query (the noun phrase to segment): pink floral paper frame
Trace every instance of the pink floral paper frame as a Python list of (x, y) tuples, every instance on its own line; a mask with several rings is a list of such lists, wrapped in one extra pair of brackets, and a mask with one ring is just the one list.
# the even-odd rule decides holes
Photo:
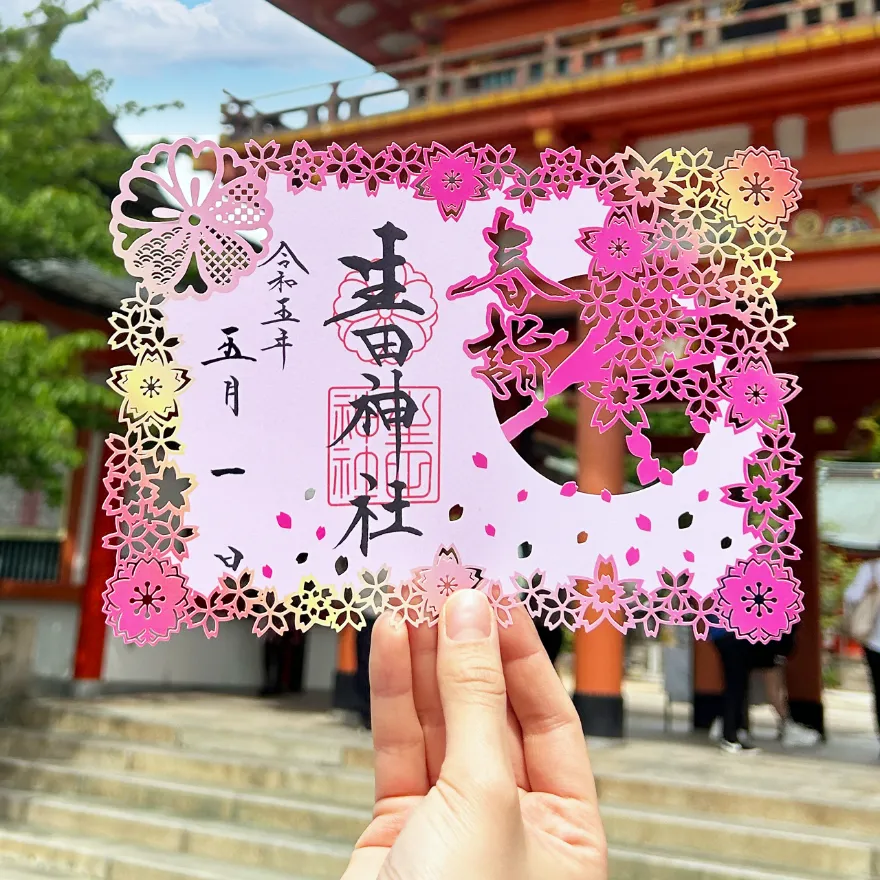
[[(803, 594), (789, 567), (800, 555), (792, 540), (798, 513), (791, 503), (799, 462), (784, 405), (799, 391), (794, 377), (774, 371), (769, 354), (785, 347), (792, 320), (777, 310), (778, 265), (791, 259), (784, 228), (800, 197), (800, 183), (788, 160), (765, 147), (738, 151), (717, 167), (708, 151), (668, 150), (648, 162), (629, 149), (605, 161), (570, 150), (542, 152), (538, 166), (529, 172), (516, 165), (513, 148), (391, 146), (373, 155), (357, 146), (316, 150), (298, 141), (285, 156), (278, 145), (249, 143), (244, 157), (209, 143), (186, 140), (156, 147), (125, 175), (114, 208), (115, 250), (140, 287), (112, 318), (112, 348), (130, 350), (134, 364), (114, 369), (110, 384), (124, 397), (119, 417), (126, 429), (108, 439), (105, 510), (116, 522), (103, 544), (117, 554), (117, 571), (106, 587), (104, 610), (112, 630), (130, 644), (154, 644), (190, 627), (215, 637), (224, 621), (249, 618), (257, 635), (321, 626), (362, 628), (367, 616), (385, 609), (411, 624), (433, 623), (452, 587), (486, 591), (504, 626), (518, 604), (553, 628), (591, 629), (605, 621), (623, 631), (639, 627), (654, 637), (662, 624), (690, 627), (701, 640), (716, 625), (754, 642), (772, 641), (791, 629), (803, 609)], [(190, 587), (180, 565), (199, 529), (187, 516), (195, 479), (177, 469), (178, 431), (184, 409), (179, 396), (191, 379), (177, 362), (162, 310), (166, 299), (231, 291), (258, 265), (258, 253), (247, 233), (263, 232), (265, 247), (272, 237), (272, 209), (264, 191), (271, 175), (283, 176), (289, 192), (362, 186), (370, 196), (392, 186), (435, 204), (447, 222), (456, 223), (470, 204), (498, 191), (525, 215), (543, 201), (568, 199), (577, 188), (591, 188), (609, 209), (603, 226), (582, 229), (581, 248), (591, 257), (586, 290), (559, 288), (524, 259), (510, 271), (465, 279), (450, 298), (488, 284), (499, 296), (492, 315), (505, 328), (506, 340), (474, 356), (474, 374), (502, 398), (514, 388), (542, 409), (539, 388), (560, 390), (577, 380), (577, 360), (551, 370), (547, 357), (558, 342), (548, 333), (527, 350), (514, 339), (513, 324), (533, 295), (577, 300), (585, 335), (595, 332), (615, 343), (596, 347), (601, 379), (583, 390), (597, 402), (593, 423), (602, 432), (623, 421), (642, 484), (674, 481), (652, 452), (646, 403), (668, 399), (684, 404), (693, 430), (702, 435), (719, 419), (735, 433), (758, 425), (758, 444), (743, 461), (741, 481), (717, 487), (725, 503), (741, 509), (743, 533), (753, 536), (750, 553), (719, 573), (717, 589), (695, 591), (687, 553), (657, 572), (653, 583), (624, 576), (621, 555), (597, 552), (591, 577), (551, 584), (540, 569), (490, 577), (451, 546), (441, 546), (423, 566), (397, 581), (387, 567), (358, 572), (355, 584), (321, 585), (307, 578), (288, 594), (261, 586), (254, 568), (231, 567), (208, 595)], [(173, 171), (178, 153), (210, 149), (220, 158), (208, 197), (198, 204)], [(138, 180), (150, 181), (180, 205), (153, 221), (133, 220), (126, 212)], [(207, 287), (202, 291), (188, 285), (186, 273), (193, 263)], [(168, 157), (169, 177), (152, 170), (159, 156)], [(518, 226), (502, 207), (494, 222)], [(685, 468), (697, 461), (697, 448), (684, 455)], [(648, 533), (653, 523), (643, 515), (637, 526)], [(562, 495), (576, 493), (574, 483), (561, 487)]]

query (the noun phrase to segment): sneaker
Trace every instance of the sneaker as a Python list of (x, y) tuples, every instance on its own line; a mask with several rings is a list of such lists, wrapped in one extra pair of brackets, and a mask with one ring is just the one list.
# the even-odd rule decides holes
[(721, 718), (717, 717), (712, 723), (709, 729), (708, 738), (710, 742), (717, 743), (722, 739), (723, 723)]
[(818, 731), (789, 720), (785, 724), (782, 737), (782, 743), (784, 747), (805, 748), (814, 747), (819, 744), (821, 737)]
[(722, 739), (719, 744), (722, 751), (729, 754), (747, 754), (756, 755), (760, 753), (760, 749), (755, 746), (750, 741), (742, 742), (741, 741), (733, 742)]

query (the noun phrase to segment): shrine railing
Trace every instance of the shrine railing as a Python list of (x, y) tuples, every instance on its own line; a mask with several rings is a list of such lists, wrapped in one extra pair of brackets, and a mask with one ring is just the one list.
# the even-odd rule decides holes
[[(499, 91), (520, 90), (554, 81), (573, 80), (603, 71), (656, 64), (664, 61), (712, 53), (725, 46), (765, 43), (826, 28), (880, 20), (880, 0), (791, 0), (748, 10), (741, 0), (699, 1), (669, 4), (658, 8), (463, 51), (429, 55), (390, 66), (358, 78), (246, 100), (232, 96), (221, 106), (227, 137), (234, 142), (284, 131), (291, 131), (475, 97)], [(293, 105), (270, 111), (257, 109), (256, 103), (281, 98)]]

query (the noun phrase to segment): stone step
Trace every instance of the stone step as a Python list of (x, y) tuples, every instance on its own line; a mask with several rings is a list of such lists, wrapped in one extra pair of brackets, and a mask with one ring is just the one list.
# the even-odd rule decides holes
[(17, 865), (7, 864), (2, 862), (2, 853), (0, 853), (0, 876), (5, 880), (49, 880), (71, 880), (71, 874), (67, 873), (62, 873), (56, 870), (45, 867), (29, 867), (25, 865)]
[[(632, 774), (598, 773), (596, 779), (600, 802), (607, 805), (661, 810), (668, 813), (703, 814), (720, 820), (737, 819), (760, 821), (765, 825), (797, 826), (875, 836), (880, 825), (880, 808), (861, 805), (855, 796), (847, 803), (822, 799), (820, 794), (809, 798), (784, 792), (777, 795), (724, 785), (713, 785), (711, 780), (698, 784), (680, 780), (658, 779)], [(817, 791), (821, 792), (821, 784), (817, 778)]]
[(233, 789), (250, 789), (268, 793), (286, 793), (349, 806), (372, 807), (374, 791), (372, 772), (298, 761), (284, 761), (216, 751), (203, 752), (105, 739), (97, 739), (74, 734), (46, 731), (38, 732), (23, 728), (0, 728), (0, 756), (65, 764), (71, 766), (168, 779), (195, 784), (215, 785)]
[[(22, 828), (50, 832), (55, 836), (136, 846), (150, 853), (216, 859), (229, 866), (226, 877), (238, 877), (238, 866), (275, 871), (288, 871), (294, 866), (298, 873), (317, 880), (338, 880), (347, 865), (352, 845), (316, 840), (280, 829), (273, 832), (244, 827), (226, 822), (213, 822), (171, 816), (145, 810), (127, 809), (90, 802), (81, 798), (73, 799), (0, 789), (0, 812), (11, 822)], [(0, 853), (4, 843), (0, 839)]]
[(188, 819), (209, 819), (233, 822), (256, 828), (276, 829), (333, 840), (354, 842), (368, 823), (371, 815), (369, 810), (309, 800), (191, 784), (12, 758), (2, 758), (0, 762), (0, 785), (12, 789), (58, 795), (81, 796), (121, 807), (170, 813)]
[(828, 880), (827, 876), (804, 873), (786, 873), (736, 864), (721, 864), (660, 852), (636, 851), (610, 846), (609, 851), (609, 880)]
[(756, 868), (786, 871), (799, 876), (806, 872), (838, 880), (873, 877), (874, 866), (880, 865), (880, 839), (876, 834), (869, 837), (817, 829), (804, 829), (799, 826), (769, 826), (759, 820), (751, 822), (730, 818), (720, 821), (693, 815), (610, 806), (602, 806), (602, 815), (609, 843), (619, 848), (653, 851), (662, 849), (684, 857), (728, 864), (746, 862)]
[(154, 722), (133, 717), (102, 707), (50, 701), (36, 701), (23, 704), (18, 710), (14, 719), (20, 726), (33, 730), (83, 735), (93, 739), (108, 739), (132, 744), (157, 745), (178, 749), (254, 755), (265, 758), (301, 761), (319, 765), (333, 765), (364, 769), (372, 768), (372, 749), (370, 737), (363, 733), (330, 727), (316, 733), (305, 730), (285, 729), (274, 730), (270, 733), (250, 726), (244, 731), (219, 725), (208, 726), (187, 720), (171, 723)]

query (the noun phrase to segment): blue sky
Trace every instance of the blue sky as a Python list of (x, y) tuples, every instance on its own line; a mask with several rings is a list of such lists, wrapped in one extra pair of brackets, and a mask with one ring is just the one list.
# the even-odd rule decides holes
[[(220, 109), (224, 88), (244, 99), (367, 74), (371, 66), (273, 7), (267, 0), (109, 0), (84, 24), (71, 29), (59, 45), (58, 53), (80, 72), (96, 66), (115, 82), (108, 100), (112, 105), (131, 100), (147, 105), (180, 100), (186, 105), (183, 111), (168, 111), (120, 121), (119, 132), (132, 143), (189, 135), (217, 137), (220, 131)], [(37, 4), (37, 0), (2, 0), (0, 19), (5, 25), (19, 22), (23, 13)], [(298, 105), (301, 94), (266, 98), (257, 105), (267, 109)], [(68, 0), (68, 8), (77, 8), (81, 0)]]

